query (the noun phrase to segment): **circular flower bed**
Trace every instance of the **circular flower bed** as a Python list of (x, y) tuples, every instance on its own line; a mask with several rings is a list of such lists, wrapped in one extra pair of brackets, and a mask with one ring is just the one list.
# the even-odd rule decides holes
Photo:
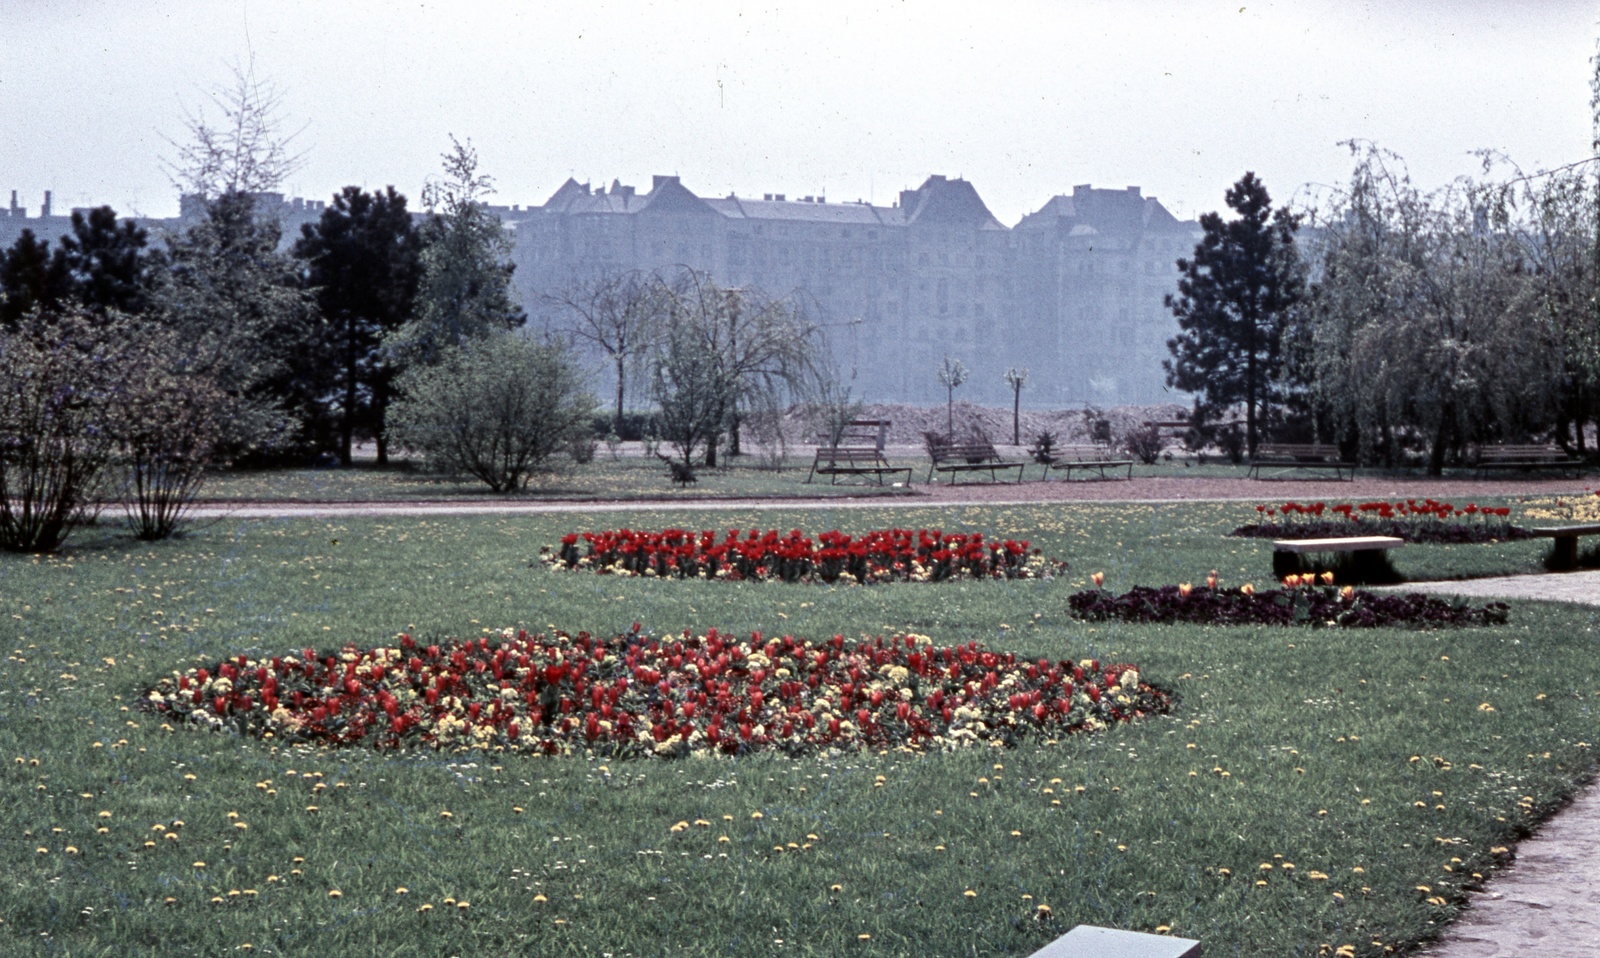
[(253, 659), (243, 656), (162, 679), (144, 694), (145, 708), (183, 722), (291, 742), (395, 748), (491, 747), (546, 755), (586, 751), (608, 756), (680, 756), (695, 752), (744, 753), (771, 749), (798, 756), (829, 749), (946, 749), (984, 742), (1009, 744), (1026, 735), (1060, 736), (1166, 710), (1171, 695), (1146, 683), (1132, 665), (1019, 659), (975, 644), (935, 648), (925, 636), (910, 635), (848, 643), (841, 635), (819, 643), (791, 637), (739, 640), (717, 633), (658, 638), (642, 634), (636, 630), (607, 639), (561, 633), (549, 637), (505, 630), (496, 637), (423, 645), (402, 634), (393, 646)]
[(1067, 563), (1048, 560), (1024, 540), (986, 539), (982, 533), (946, 533), (938, 529), (879, 529), (854, 537), (833, 530), (810, 537), (796, 529), (784, 534), (774, 530), (729, 530), (720, 540), (715, 532), (669, 529), (657, 532), (623, 530), (566, 534), (557, 551), (542, 550), (541, 560), (553, 568), (611, 574), (738, 581), (839, 582), (941, 581), (954, 578), (997, 579), (1047, 578), (1066, 571)]
[(1291, 576), (1285, 588), (1256, 592), (1249, 584), (1238, 588), (1193, 588), (1188, 585), (1157, 587), (1138, 586), (1120, 595), (1099, 588), (1073, 594), (1068, 600), (1072, 616), (1085, 620), (1228, 625), (1258, 624), (1357, 627), (1404, 626), (1424, 627), (1505, 624), (1510, 610), (1504, 602), (1491, 602), (1481, 608), (1420, 594), (1375, 593), (1350, 587), (1311, 586), (1312, 576)]
[(1509, 521), (1510, 507), (1481, 507), (1471, 502), (1463, 508), (1429, 498), (1421, 501), (1414, 500), (1335, 504), (1286, 502), (1279, 506), (1255, 506), (1263, 521), (1238, 527), (1230, 535), (1241, 537), (1298, 539), (1377, 535), (1398, 537), (1414, 543), (1480, 543), (1532, 538)]

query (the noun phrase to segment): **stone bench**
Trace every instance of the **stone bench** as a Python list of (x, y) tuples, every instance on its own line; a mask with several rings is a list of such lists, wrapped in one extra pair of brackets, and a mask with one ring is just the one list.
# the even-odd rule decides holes
[(1033, 954), (1030, 958), (1202, 958), (1201, 943), (1196, 940), (1165, 935), (1158, 935), (1085, 925), (1079, 925)]
[(1600, 535), (1600, 523), (1558, 526), (1522, 528), (1518, 530), (1533, 536), (1553, 539), (1552, 553), (1548, 561), (1548, 567), (1555, 570), (1569, 570), (1577, 567), (1577, 550), (1579, 537), (1591, 535)]
[(1405, 546), (1405, 539), (1388, 536), (1365, 536), (1315, 539), (1274, 540), (1273, 571), (1280, 577), (1304, 572), (1301, 556), (1313, 554), (1350, 553), (1350, 561), (1339, 570), (1340, 578), (1352, 581), (1380, 581), (1393, 578), (1393, 573), (1388, 564), (1387, 550)]

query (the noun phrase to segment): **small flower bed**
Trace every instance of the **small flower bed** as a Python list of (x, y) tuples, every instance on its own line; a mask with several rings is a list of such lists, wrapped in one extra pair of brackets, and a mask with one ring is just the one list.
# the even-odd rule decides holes
[(828, 749), (947, 749), (985, 742), (1009, 744), (1026, 735), (1062, 736), (1166, 710), (1171, 696), (1145, 682), (1133, 665), (1020, 659), (975, 644), (939, 648), (918, 634), (848, 643), (841, 635), (820, 643), (791, 637), (734, 639), (712, 630), (704, 636), (652, 637), (635, 630), (612, 638), (504, 631), (492, 638), (423, 645), (402, 634), (392, 646), (253, 659), (243, 656), (163, 678), (145, 693), (143, 707), (175, 720), (293, 743), (367, 746), (381, 749), (478, 747), (546, 754), (586, 751), (607, 756), (680, 756), (695, 752), (745, 753), (772, 749), (798, 756)]
[(833, 530), (811, 537), (799, 531), (730, 530), (719, 539), (716, 532), (669, 529), (657, 532), (623, 529), (612, 531), (567, 534), (556, 551), (542, 550), (541, 561), (555, 569), (666, 578), (874, 584), (895, 581), (940, 581), (959, 578), (986, 579), (1048, 578), (1066, 570), (1066, 563), (1048, 560), (1026, 540), (988, 539), (981, 533), (947, 533), (937, 529), (879, 529), (854, 537)]
[(1224, 625), (1283, 625), (1352, 627), (1367, 628), (1389, 626), (1430, 627), (1505, 624), (1510, 608), (1501, 601), (1478, 607), (1419, 594), (1375, 593), (1348, 586), (1333, 588), (1331, 574), (1323, 574), (1323, 585), (1315, 585), (1316, 576), (1286, 576), (1283, 588), (1257, 592), (1251, 585), (1224, 589), (1216, 587), (1214, 577), (1206, 588), (1194, 588), (1187, 584), (1159, 587), (1138, 586), (1120, 595), (1098, 588), (1075, 593), (1068, 600), (1072, 616), (1085, 620)]
[(1232, 536), (1283, 539), (1332, 538), (1356, 535), (1381, 535), (1398, 537), (1415, 543), (1479, 543), (1530, 538), (1509, 521), (1510, 507), (1481, 507), (1474, 503), (1461, 507), (1429, 498), (1424, 500), (1382, 501), (1334, 504), (1285, 502), (1280, 506), (1256, 505), (1262, 521), (1234, 529)]

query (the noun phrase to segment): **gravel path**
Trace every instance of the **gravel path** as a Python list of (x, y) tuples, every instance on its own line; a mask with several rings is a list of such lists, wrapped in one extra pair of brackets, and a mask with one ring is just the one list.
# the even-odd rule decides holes
[(1352, 481), (1314, 480), (1259, 480), (1207, 477), (1155, 477), (1110, 481), (1034, 481), (1019, 483), (952, 485), (948, 483), (918, 484), (904, 495), (865, 495), (857, 497), (738, 499), (640, 499), (624, 501), (539, 500), (529, 498), (364, 502), (249, 502), (201, 504), (192, 513), (197, 517), (265, 518), (293, 516), (422, 515), (652, 511), (659, 510), (921, 508), (963, 504), (1016, 505), (1080, 501), (1155, 502), (1210, 501), (1264, 502), (1333, 500), (1356, 501), (1429, 497), (1466, 502), (1495, 496), (1580, 495), (1590, 491), (1580, 482), (1560, 479), (1492, 480), (1360, 477)]
[[(1153, 478), (1108, 482), (1034, 482), (1011, 485), (919, 485), (906, 497), (757, 500), (644, 500), (625, 502), (543, 502), (525, 499), (360, 503), (245, 503), (199, 507), (195, 517), (265, 518), (376, 515), (445, 515), (692, 510), (923, 508), (968, 504), (1015, 505), (1079, 501), (1124, 501), (1128, 502), (1336, 500), (1349, 501), (1430, 497), (1466, 501), (1486, 497), (1588, 493), (1591, 489), (1569, 480), (1483, 481), (1412, 478), (1358, 478), (1353, 481), (1260, 481), (1208, 478)], [(1600, 954), (1600, 885), (1591, 882), (1600, 872), (1600, 787), (1593, 787), (1517, 848), (1517, 862), (1482, 892), (1473, 894), (1469, 910), (1424, 954), (1430, 958), (1592, 958)], [(1479, 597), (1565, 601), (1600, 606), (1600, 570), (1407, 585), (1404, 590)]]

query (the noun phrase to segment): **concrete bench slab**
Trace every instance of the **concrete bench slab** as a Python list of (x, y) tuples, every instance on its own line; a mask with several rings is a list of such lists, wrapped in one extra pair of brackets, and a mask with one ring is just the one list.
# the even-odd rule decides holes
[(1341, 583), (1366, 583), (1399, 581), (1397, 574), (1389, 564), (1387, 556), (1388, 550), (1406, 545), (1403, 538), (1388, 536), (1360, 536), (1317, 539), (1275, 540), (1273, 544), (1273, 571), (1279, 577), (1314, 570), (1305, 568), (1301, 556), (1334, 553), (1348, 554), (1348, 559), (1339, 563), (1332, 569)]
[(1279, 552), (1302, 553), (1345, 552), (1384, 550), (1405, 546), (1405, 540), (1399, 537), (1379, 536), (1367, 536), (1365, 537), (1347, 537), (1316, 539), (1274, 540), (1274, 550)]
[(1202, 958), (1200, 941), (1170, 936), (1141, 933), (1095, 926), (1079, 925), (1032, 955), (1031, 958)]
[(1571, 569), (1577, 567), (1577, 543), (1579, 537), (1600, 534), (1600, 523), (1539, 527), (1527, 527), (1520, 530), (1536, 537), (1546, 537), (1554, 539), (1553, 548), (1548, 567), (1557, 570)]

